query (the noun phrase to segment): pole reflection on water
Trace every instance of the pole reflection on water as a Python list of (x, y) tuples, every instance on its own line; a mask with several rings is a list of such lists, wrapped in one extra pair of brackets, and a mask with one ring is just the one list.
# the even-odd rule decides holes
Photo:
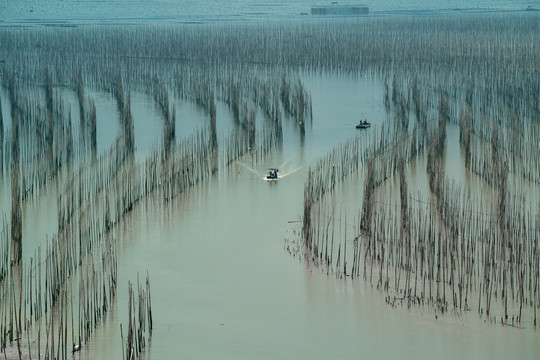
[[(87, 281), (94, 264), (106, 265), (108, 243), (115, 241), (119, 269), (106, 274), (119, 288), (101, 325), (96, 327), (79, 356), (102, 358), (122, 357), (120, 324), (126, 325), (128, 296), (127, 283), (151, 273), (154, 328), (145, 357), (163, 358), (179, 353), (188, 358), (351, 358), (361, 356), (373, 358), (431, 358), (435, 355), (447, 358), (487, 357), (492, 358), (533, 357), (537, 350), (530, 305), (523, 319), (525, 330), (498, 325), (500, 320), (450, 305), (400, 306), (394, 301), (399, 292), (384, 291), (362, 276), (342, 276), (341, 267), (350, 275), (353, 252), (351, 237), (358, 229), (364, 191), (365, 171), (348, 165), (357, 159), (346, 152), (364, 145), (384, 158), (374, 165), (380, 183), (373, 187), (373, 201), (384, 213), (375, 219), (392, 231), (392, 208), (399, 208), (400, 184), (394, 170), (400, 156), (408, 161), (405, 170), (413, 211), (428, 203), (438, 230), (450, 225), (440, 208), (441, 191), (450, 189), (458, 199), (464, 186), (483, 196), (480, 209), (488, 213), (504, 196), (489, 180), (488, 171), (503, 170), (504, 159), (497, 149), (497, 137), (479, 139), (478, 144), (491, 151), (491, 165), (476, 152), (475, 167), (465, 168), (457, 121), (440, 121), (450, 97), (427, 90), (432, 99), (422, 98), (416, 103), (427, 107), (415, 118), (420, 130), (409, 134), (413, 125), (400, 119), (407, 109), (399, 109), (400, 102), (415, 91), (408, 79), (398, 86), (393, 78), (392, 105), (386, 105), (392, 80), (369, 76), (315, 75), (301, 72), (300, 79), (277, 78), (272, 80), (288, 91), (296, 91), (293, 103), (257, 92), (239, 98), (237, 85), (222, 86), (220, 96), (200, 85), (195, 96), (204, 94), (208, 99), (187, 100), (174, 92), (161, 91), (159, 102), (143, 90), (129, 92), (128, 82), (118, 81), (115, 96), (101, 90), (86, 91), (96, 103), (99, 153), (111, 153), (111, 160), (100, 156), (92, 165), (104, 172), (105, 181), (76, 177), (71, 163), (57, 159), (61, 166), (44, 188), (24, 187), (24, 194), (29, 193), (23, 216), (23, 248), (24, 272), (38, 245), (49, 246), (48, 235), (67, 222), (51, 219), (51, 213), (64, 215), (80, 226), (90, 214), (71, 210), (74, 200), (102, 206), (94, 232), (105, 232), (105, 242), (92, 249), (88, 258), (75, 254), (81, 265), (75, 266), (74, 277), (51, 289), (69, 288), (80, 279)], [(324, 265), (321, 250), (306, 249), (301, 238), (305, 181), (319, 164), (330, 171), (319, 178), (331, 177), (332, 186), (318, 215), (332, 231), (334, 258)], [(190, 147), (205, 150), (210, 116), (207, 101), (217, 99), (217, 131), (221, 148), (233, 143), (237, 147), (229, 153), (219, 153), (219, 160), (206, 153), (164, 149), (152, 145), (153, 140), (168, 136), (161, 130), (170, 119), (176, 119), (172, 138), (182, 150)], [(118, 121), (127, 116), (133, 113), (136, 153), (116, 151), (123, 137)], [(286, 102), (290, 115), (262, 118), (249, 107), (265, 101), (271, 114), (273, 100)], [(59, 313), (50, 318), (55, 324), (66, 324), (66, 303), (89, 295), (60, 293)], [(256, 139), (265, 139), (279, 120), (283, 122), (283, 141), (271, 142), (260, 154)], [(435, 155), (441, 163), (434, 173), (448, 175), (434, 186), (427, 171), (435, 148), (443, 150)], [(9, 176), (4, 176), (1, 202), (6, 213), (10, 212)], [(86, 197), (84, 190), (96, 183), (105, 187), (104, 195)], [(73, 115), (77, 97), (66, 89), (63, 99)], [(268, 168), (279, 167), (279, 180), (271, 182), (263, 181)], [(70, 228), (63, 233), (76, 246), (83, 243), (76, 231)], [(368, 131), (357, 131), (355, 124), (365, 117), (373, 124)], [(426, 148), (412, 155), (413, 135)], [(519, 217), (521, 206), (513, 202), (508, 216)], [(532, 197), (527, 204), (533, 207), (538, 188), (529, 182)], [(65, 247), (53, 243), (48, 260)], [(490, 253), (487, 240), (478, 242), (485, 256)], [(187, 182), (174, 183), (172, 174), (183, 174)], [(510, 185), (520, 182), (519, 172), (510, 174)], [(148, 193), (141, 190), (140, 179), (152, 184)], [(514, 300), (510, 305), (510, 314), (522, 313)], [(492, 280), (488, 272), (475, 274), (475, 279)], [(178, 156), (191, 165), (187, 168), (177, 167)], [(388, 264), (384, 275), (394, 283), (394, 276)], [(33, 203), (32, 191), (40, 191), (40, 203)], [(432, 141), (443, 128), (443, 142)], [(489, 307), (489, 300), (481, 299), (478, 308)], [(455, 181), (450, 188), (439, 185), (447, 181)], [(499, 317), (502, 303), (493, 305)], [(442, 290), (448, 289), (443, 270)], [(208, 81), (204, 70), (195, 74)], [(117, 167), (118, 173), (107, 173), (109, 167)], [(383, 301), (393, 295), (392, 307)], [(253, 124), (267, 132), (253, 132)], [(131, 107), (119, 106), (129, 98)], [(2, 110), (10, 125), (10, 113)], [(1, 90), (2, 104), (8, 96)], [(197, 174), (185, 173), (196, 167)], [(484, 291), (490, 296), (493, 288)], [(526, 288), (532, 293), (530, 281)]]

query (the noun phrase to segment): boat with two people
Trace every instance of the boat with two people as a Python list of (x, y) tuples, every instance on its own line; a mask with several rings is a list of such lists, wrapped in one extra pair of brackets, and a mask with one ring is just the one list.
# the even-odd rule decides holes
[(371, 125), (372, 124), (366, 121), (368, 120), (360, 120), (359, 124), (356, 125), (357, 130), (358, 129), (362, 129), (369, 128)]

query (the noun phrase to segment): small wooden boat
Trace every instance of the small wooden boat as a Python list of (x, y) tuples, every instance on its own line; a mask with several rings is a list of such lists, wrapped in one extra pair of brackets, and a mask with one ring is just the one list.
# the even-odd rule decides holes
[(369, 128), (371, 125), (372, 124), (368, 122), (364, 120), (365, 121), (360, 121), (360, 123), (356, 125), (357, 130), (358, 129), (362, 129)]

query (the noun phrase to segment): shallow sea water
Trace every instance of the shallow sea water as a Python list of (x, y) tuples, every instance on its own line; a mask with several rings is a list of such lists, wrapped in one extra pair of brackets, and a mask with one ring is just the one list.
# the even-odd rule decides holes
[[(304, 76), (302, 80), (313, 99), (313, 125), (308, 127), (303, 140), (295, 124), (284, 121), (284, 145), (269, 155), (264, 162), (254, 165), (246, 158), (167, 204), (153, 198), (136, 207), (124, 224), (115, 230), (119, 243), (118, 297), (103, 326), (97, 329), (87, 346), (74, 358), (89, 359), (119, 359), (122, 355), (120, 327), (127, 319), (127, 281), (137, 281), (135, 274), (140, 273), (141, 282), (148, 270), (151, 279), (154, 331), (146, 358), (151, 359), (177, 358), (198, 359), (348, 359), (359, 358), (382, 359), (484, 359), (535, 358), (540, 350), (537, 333), (487, 324), (472, 311), (461, 316), (436, 316), (433, 310), (420, 308), (392, 310), (384, 301), (385, 294), (374, 289), (361, 279), (342, 279), (288, 253), (285, 239), (295, 239), (300, 229), (298, 222), (302, 210), (303, 188), (309, 166), (337, 145), (359, 133), (353, 126), (362, 118), (370, 119), (375, 130), (384, 123), (387, 115), (382, 104), (382, 85), (367, 78), (350, 79), (333, 76)], [(170, 0), (147, 2), (102, 1), (97, 12), (85, 11), (79, 1), (21, 1), (0, 15), (2, 22), (35, 23), (52, 20), (65, 22), (166, 21), (174, 22), (297, 17), (308, 11), (312, 2), (242, 1), (229, 5), (213, 1), (174, 2)], [(442, 12), (452, 9), (511, 11), (520, 10), (536, 2), (486, 1), (476, 3), (436, 1), (426, 10), (424, 3), (378, 2), (365, 1), (375, 13), (418, 11)], [(160, 135), (162, 126), (152, 101), (143, 93), (132, 94), (137, 154), (142, 159)], [(29, 207), (25, 214), (25, 238), (39, 239), (24, 248), (25, 256), (31, 256), (36, 243), (55, 228), (54, 207), (46, 202)], [(97, 108), (99, 149), (107, 149), (114, 141), (118, 128), (114, 100), (106, 94), (91, 93)], [(176, 100), (177, 138), (187, 136), (207, 120), (193, 105)], [(410, 191), (426, 189), (425, 160), (421, 156), (408, 169), (411, 181)], [(342, 190), (347, 206), (352, 209), (361, 201), (363, 183), (353, 177)], [(233, 126), (225, 104), (218, 103), (218, 132), (225, 135)], [(459, 146), (447, 149), (445, 161), (449, 172), (462, 162)], [(274, 183), (263, 181), (268, 167), (279, 167), (287, 176)], [(1, 184), (0, 202), (4, 211), (9, 212), (9, 178)], [(448, 125), (448, 143), (455, 146), (459, 133), (456, 125)], [(468, 182), (468, 174), (461, 170), (451, 175), (458, 181)], [(115, 10), (110, 17), (105, 16), (109, 8)], [(53, 189), (46, 197), (55, 198)]]
[[(430, 359), (435, 356), (447, 359), (485, 359), (533, 358), (538, 349), (536, 333), (486, 324), (472, 311), (461, 316), (452, 315), (438, 316), (432, 308), (392, 309), (384, 303), (384, 294), (371, 287), (361, 279), (336, 279), (335, 274), (292, 256), (286, 251), (284, 239), (294, 239), (299, 229), (298, 220), (302, 210), (303, 188), (308, 166), (338, 143), (358, 132), (353, 126), (360, 111), (376, 125), (384, 121), (385, 113), (379, 101), (380, 87), (365, 79), (347, 80), (325, 77), (304, 78), (313, 98), (314, 126), (307, 132), (304, 144), (299, 146), (297, 130), (293, 127), (286, 131), (283, 149), (273, 151), (264, 164), (252, 167), (247, 163), (234, 165), (233, 171), (220, 174), (164, 206), (158, 199), (136, 208), (118, 234), (121, 244), (119, 263), (119, 295), (108, 326), (98, 330), (88, 347), (93, 349), (80, 357), (117, 358), (121, 356), (119, 323), (124, 323), (127, 316), (125, 306), (128, 280), (135, 281), (134, 273), (149, 271), (152, 282), (152, 300), (155, 326), (147, 358), (161, 359), (177, 354), (190, 359), (287, 359), (314, 358)], [(284, 163), (284, 168), (301, 169), (275, 183), (262, 181), (266, 167)], [(351, 179), (343, 192), (351, 209), (361, 200), (359, 191), (363, 184)], [(457, 141), (455, 130), (449, 125), (449, 142)], [(419, 158), (415, 164), (423, 173), (426, 161)], [(424, 179), (412, 186), (425, 187)], [(343, 91), (337, 95), (337, 87)]]
[[(275, 150), (261, 163), (253, 165), (245, 158), (167, 204), (158, 199), (152, 198), (140, 204), (114, 232), (119, 242), (118, 294), (104, 325), (98, 328), (83, 351), (75, 356), (82, 359), (109, 359), (122, 357), (120, 323), (125, 326), (127, 318), (127, 283), (144, 279), (146, 272), (150, 273), (154, 329), (146, 358), (162, 359), (181, 354), (181, 358), (198, 359), (288, 359), (313, 358), (431, 359), (435, 356), (447, 359), (477, 359), (533, 358), (539, 349), (535, 331), (524, 331), (486, 324), (472, 311), (461, 316), (436, 314), (432, 308), (392, 309), (384, 302), (384, 295), (361, 279), (337, 279), (335, 274), (288, 253), (286, 246), (299, 238), (304, 183), (308, 168), (336, 145), (362, 132), (353, 127), (360, 118), (371, 119), (373, 132), (388, 119), (381, 101), (383, 90), (379, 83), (364, 77), (353, 79), (334, 76), (303, 75), (302, 81), (311, 94), (313, 103), (313, 124), (308, 126), (303, 141), (297, 127), (284, 119), (284, 146)], [(40, 201), (27, 206), (24, 215), (24, 255), (29, 258), (45, 234), (53, 234), (55, 227), (55, 189), (50, 189)], [(161, 133), (162, 125), (153, 102), (144, 93), (135, 93), (132, 98), (137, 149), (141, 159)], [(91, 93), (96, 102), (101, 149), (111, 145), (118, 130), (114, 101), (107, 94)], [(190, 104), (177, 101), (177, 137), (181, 138), (206, 121), (204, 115)], [(342, 207), (354, 217), (362, 198), (362, 176), (349, 179), (341, 189)], [(421, 156), (409, 166), (410, 191), (426, 192), (425, 159)], [(449, 171), (461, 162), (457, 127), (449, 124), (447, 149), (445, 160)], [(232, 127), (232, 119), (222, 105), (217, 126), (225, 133)], [(276, 183), (263, 180), (267, 167), (280, 167), (283, 177)], [(379, 190), (388, 199), (397, 199), (391, 192), (400, 187), (394, 179)], [(457, 181), (467, 181), (462, 171), (452, 174)], [(7, 193), (9, 180), (5, 179), (3, 185)], [(4, 211), (10, 211), (8, 196)]]

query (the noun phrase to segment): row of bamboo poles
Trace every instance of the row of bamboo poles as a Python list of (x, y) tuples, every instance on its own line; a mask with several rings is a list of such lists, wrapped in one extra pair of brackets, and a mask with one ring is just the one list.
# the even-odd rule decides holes
[(127, 328), (126, 340), (124, 342), (123, 329), (121, 324), (122, 348), (123, 358), (127, 360), (138, 359), (146, 347), (146, 342), (145, 333), (147, 333), (148, 343), (151, 340), (153, 324), (153, 320), (151, 307), (150, 284), (149, 277), (147, 273), (144, 289), (137, 278), (137, 296), (135, 297), (131, 281), (128, 285), (129, 296), (128, 303), (128, 314), (129, 322)]
[[(446, 174), (445, 155), (447, 143), (446, 132), (449, 123), (457, 123), (458, 111), (452, 109), (452, 101), (447, 92), (439, 91), (438, 102), (426, 100), (433, 91), (422, 91), (416, 81), (411, 89), (401, 88), (394, 76), (393, 85), (385, 85), (385, 105), (391, 115), (389, 121), (395, 125), (384, 136), (375, 131), (366, 139), (357, 137), (337, 147), (309, 171), (305, 186), (302, 242), (307, 260), (340, 277), (359, 277), (386, 293), (386, 302), (392, 306), (428, 306), (439, 312), (459, 312), (474, 310), (487, 321), (517, 327), (537, 324), (537, 310), (539, 306), (540, 254), (539, 217), (537, 199), (527, 199), (527, 194), (522, 191), (519, 173), (510, 174), (519, 180), (509, 181), (509, 168), (505, 160), (511, 148), (502, 141), (495, 124), (489, 152), (483, 155), (471, 147), (471, 141), (484, 141), (471, 131), (471, 120), (460, 115), (460, 143), (466, 159), (464, 166), (478, 176), (481, 186), (489, 188), (489, 196), (475, 195), (467, 184), (460, 184)], [(337, 187), (344, 186), (343, 177), (353, 173), (364, 182), (363, 198), (355, 216), (347, 223), (347, 214), (337, 210)], [(411, 193), (408, 189), (407, 163), (423, 164), (424, 159), (429, 192), (423, 195)], [(477, 156), (482, 156), (486, 164), (481, 171), (472, 169)], [(411, 125), (409, 113), (415, 114), (417, 124)], [(521, 167), (534, 166), (533, 159)], [(380, 186), (389, 182), (383, 191)]]
[[(255, 75), (232, 77), (228, 87), (219, 85), (219, 79), (206, 77), (198, 85), (209, 90), (197, 98), (197, 104), (210, 117), (209, 126), (202, 126), (191, 135), (176, 139), (174, 98), (179, 85), (164, 82), (162, 77), (153, 77), (149, 87), (116, 73), (108, 82), (89, 77), (82, 71), (75, 71), (68, 90), (57, 85), (58, 77), (46, 70), (43, 74), (43, 97), (40, 89), (20, 87), (19, 74), (4, 72), (9, 81), (3, 83), (9, 94), (11, 135), (1, 137), (11, 145), (2, 147), (3, 168), (11, 178), (12, 209), (9, 222), (5, 217), (2, 231), (0, 273), (1, 306), (0, 313), (1, 350), (5, 351), (16, 343), (20, 355), (43, 356), (48, 359), (64, 359), (87, 344), (92, 335), (105, 321), (106, 316), (115, 299), (118, 278), (116, 229), (140, 202), (154, 195), (168, 202), (196, 184), (206, 180), (220, 168), (225, 168), (241, 157), (249, 156), (253, 162), (263, 161), (266, 155), (282, 142), (282, 120), (284, 116), (293, 119), (303, 128), (305, 120), (311, 118), (311, 98), (300, 82), (280, 96), (281, 84), (290, 85), (286, 77), (265, 81)], [(37, 248), (33, 257), (22, 257), (22, 210), (32, 202), (40, 202), (40, 195), (52, 191), (56, 194), (58, 228), (46, 246)], [(130, 91), (141, 86), (149, 90), (163, 121), (163, 136), (142, 161), (135, 157), (134, 127)], [(137, 358), (143, 351), (152, 331), (150, 288), (147, 276), (147, 289), (139, 288), (139, 295), (135, 297), (129, 283), (129, 320), (126, 339), (122, 339), (126, 358)], [(108, 151), (98, 154), (96, 134), (98, 122), (95, 101), (88, 93), (95, 90), (90, 84), (97, 84), (116, 101), (120, 133)], [(228, 105), (237, 123), (231, 134), (218, 136), (216, 128), (216, 96), (224, 102), (234, 94), (234, 99)], [(257, 108), (263, 109), (264, 119), (260, 127), (256, 129), (254, 115)], [(78, 113), (70, 113), (73, 102), (78, 106)], [(46, 161), (38, 161), (43, 153), (47, 154)], [(141, 311), (145, 307), (146, 321)], [(138, 315), (132, 310), (139, 306)]]
[[(538, 185), (538, 122), (540, 110), (537, 39), (540, 32), (537, 16), (524, 14), (384, 19), (347, 20), (269, 24), (208, 24), (203, 26), (95, 27), (32, 29), (0, 27), (2, 86), (9, 100), (0, 102), (0, 145), (2, 170), (11, 181), (11, 210), (3, 222), (0, 269), (2, 348), (15, 339), (20, 347), (28, 321), (38, 331), (37, 352), (41, 352), (40, 329), (46, 334), (45, 351), (47, 358), (66, 358), (69, 351), (69, 319), (80, 324), (77, 336), (72, 324), (72, 351), (85, 342), (114, 297), (117, 275), (114, 229), (141, 202), (154, 193), (168, 201), (244, 155), (260, 160), (282, 141), (282, 121), (293, 118), (301, 134), (312, 119), (311, 97), (294, 74), (299, 71), (331, 73), (350, 77), (365, 76), (381, 81), (385, 90), (383, 104), (392, 116), (391, 125), (374, 132), (373, 138), (358, 137), (337, 148), (310, 171), (306, 183), (303, 226), (304, 241), (313, 259), (320, 259), (343, 276), (378, 275), (377, 285), (388, 292), (389, 302), (427, 303), (441, 310), (473, 308), (472, 301), (477, 298), (478, 312), (494, 319), (493, 299), (501, 299), (505, 308), (502, 319), (505, 324), (522, 323), (522, 308), (533, 309), (536, 322), (538, 265), (538, 214), (514, 187), (518, 178)], [(58, 233), (28, 260), (22, 256), (22, 210), (28, 200), (37, 202), (48, 185), (57, 190)], [(462, 122), (463, 143), (469, 170), (490, 183), (494, 206), (469, 196), (468, 189), (453, 186), (442, 163), (446, 125)], [(130, 93), (141, 89), (150, 91), (164, 124), (163, 137), (142, 162), (136, 161)], [(90, 90), (104, 91), (116, 100), (121, 133), (107, 153), (98, 154), (96, 134), (97, 116)], [(336, 217), (335, 206), (324, 203), (352, 173), (364, 176), (363, 206), (350, 232), (346, 221)], [(176, 98), (189, 99), (207, 114), (210, 123), (178, 141), (174, 104)], [(404, 170), (421, 156), (427, 157), (431, 199), (410, 195)], [(216, 105), (220, 101), (227, 105), (235, 122), (235, 131), (220, 137), (216, 129)], [(376, 196), (379, 188), (399, 173), (399, 206)], [(138, 345), (128, 341), (126, 358), (145, 341), (130, 336)], [(146, 301), (142, 290), (128, 302), (132, 308)], [(260, 108), (266, 123), (257, 129), (254, 115)], [(79, 315), (69, 315), (74, 296), (79, 298)], [(74, 119), (67, 95), (71, 93), (78, 108)], [(130, 315), (129, 323), (142, 325)]]

